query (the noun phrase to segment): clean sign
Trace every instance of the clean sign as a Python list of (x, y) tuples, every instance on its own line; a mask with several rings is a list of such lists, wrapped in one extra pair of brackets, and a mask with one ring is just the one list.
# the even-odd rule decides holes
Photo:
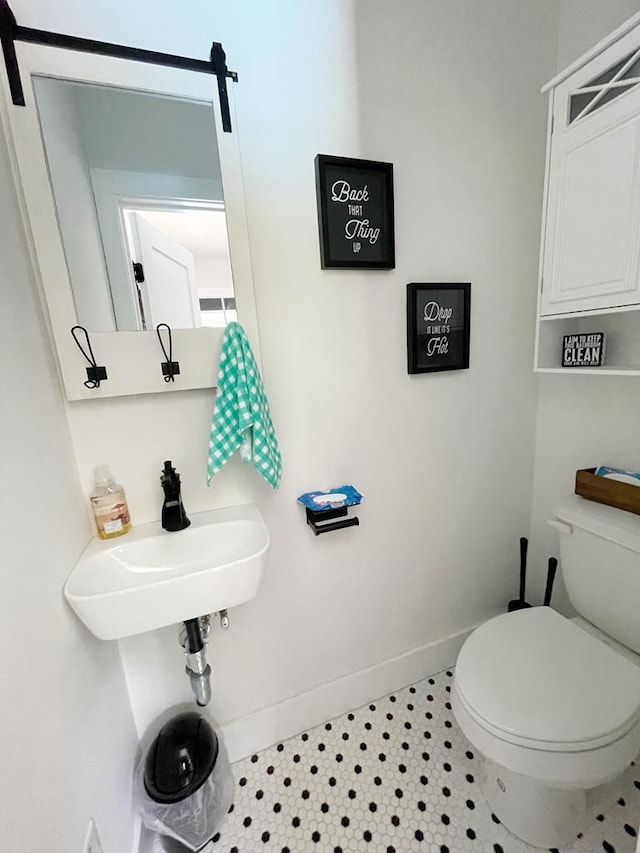
[(563, 337), (562, 367), (601, 367), (604, 363), (606, 336), (602, 331), (597, 333), (586, 333), (567, 335)]

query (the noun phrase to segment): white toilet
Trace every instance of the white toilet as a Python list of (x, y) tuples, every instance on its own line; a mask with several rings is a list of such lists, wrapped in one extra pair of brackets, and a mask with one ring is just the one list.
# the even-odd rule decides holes
[(533, 846), (550, 848), (569, 843), (585, 828), (587, 809), (604, 809), (617, 798), (611, 782), (625, 770), (640, 751), (640, 517), (572, 495), (556, 504), (552, 524), (559, 529), (561, 568), (570, 601), (583, 618), (567, 619), (548, 607), (535, 607), (501, 615), (480, 626), (466, 641), (458, 656), (452, 693), (453, 712), (464, 734), (484, 758), (481, 779), (482, 790), (494, 813), (510, 831)]

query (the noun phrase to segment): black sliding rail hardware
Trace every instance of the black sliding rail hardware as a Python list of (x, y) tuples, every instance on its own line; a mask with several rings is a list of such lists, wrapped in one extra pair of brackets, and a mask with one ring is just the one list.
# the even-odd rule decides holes
[[(71, 334), (76, 344), (85, 358), (88, 362), (90, 366), (86, 368), (87, 379), (83, 384), (90, 389), (98, 389), (102, 381), (107, 380), (107, 372), (105, 366), (98, 366), (93, 352), (88, 332), (84, 326), (77, 325), (71, 328)], [(83, 333), (85, 340), (86, 350), (80, 342), (78, 338), (78, 332)]]
[[(156, 328), (157, 335), (165, 360), (161, 365), (162, 372), (165, 382), (175, 382), (174, 376), (180, 374), (180, 367), (179, 362), (172, 360), (172, 331), (170, 326), (165, 323), (159, 323)], [(166, 329), (168, 334), (168, 354), (163, 341), (161, 333), (161, 329)]]
[[(348, 527), (355, 526), (359, 526), (359, 521), (358, 517), (348, 518), (344, 518), (348, 513), (348, 506), (343, 507), (333, 508), (322, 510), (312, 510), (306, 506), (306, 513), (307, 523), (312, 529), (316, 536), (322, 533), (329, 532)], [(330, 521), (336, 518), (342, 518), (345, 520), (339, 521)]]
[(17, 106), (24, 106), (25, 102), (19, 66), (15, 49), (15, 41), (46, 45), (80, 52), (91, 53), (205, 73), (216, 76), (223, 128), (224, 132), (232, 132), (226, 77), (235, 82), (239, 81), (237, 73), (229, 70), (226, 64), (226, 56), (221, 43), (213, 41), (209, 60), (201, 60), (165, 53), (46, 31), (18, 25), (7, 0), (0, 0), (0, 37), (13, 104)]

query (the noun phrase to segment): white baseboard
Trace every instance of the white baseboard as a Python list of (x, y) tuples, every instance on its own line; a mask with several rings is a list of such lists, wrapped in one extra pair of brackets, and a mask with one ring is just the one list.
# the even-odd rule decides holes
[(247, 715), (222, 727), (222, 733), (231, 761), (236, 761), (392, 692), (419, 681), (454, 664), (459, 650), (475, 626), (455, 635), (417, 648), (363, 670), (358, 671)]

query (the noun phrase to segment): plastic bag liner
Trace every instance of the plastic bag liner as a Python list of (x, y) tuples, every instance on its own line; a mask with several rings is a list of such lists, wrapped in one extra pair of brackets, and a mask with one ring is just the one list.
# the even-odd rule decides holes
[(156, 802), (147, 792), (144, 781), (146, 755), (142, 756), (136, 765), (134, 777), (134, 789), (138, 810), (143, 823), (148, 829), (165, 836), (171, 837), (184, 845), (188, 850), (197, 851), (206, 845), (219, 829), (233, 801), (234, 787), (233, 776), (224, 745), (220, 739), (218, 743), (218, 754), (212, 771), (199, 788), (180, 801), (168, 803)]

